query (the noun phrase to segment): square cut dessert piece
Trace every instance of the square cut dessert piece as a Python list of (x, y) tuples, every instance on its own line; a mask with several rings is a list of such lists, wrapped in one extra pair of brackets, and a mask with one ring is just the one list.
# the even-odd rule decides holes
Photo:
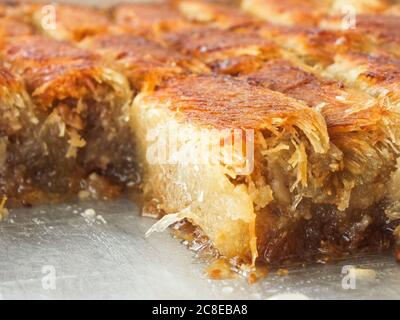
[(200, 24), (206, 24), (210, 27), (218, 27), (226, 29), (252, 24), (257, 22), (258, 20), (242, 11), (237, 6), (220, 3), (214, 1), (198, 0), (176, 0), (174, 3), (178, 11), (189, 21)]
[[(359, 28), (348, 30), (332, 29), (323, 29), (316, 27), (280, 26), (269, 24), (260, 24), (238, 29), (242, 32), (257, 33), (262, 37), (273, 42), (298, 56), (301, 60), (307, 64), (324, 68), (333, 63), (337, 56), (351, 52), (366, 53), (376, 56), (382, 55), (387, 56), (393, 55), (397, 57), (398, 45), (398, 41), (394, 40), (396, 31), (392, 32), (392, 36), (387, 36), (385, 39), (387, 40), (386, 45), (383, 41), (374, 35), (374, 31), (379, 30), (379, 27), (370, 30)], [(361, 18), (366, 15), (360, 15)], [(385, 16), (382, 15), (384, 21)]]
[(190, 27), (193, 25), (179, 14), (179, 13), (173, 5), (167, 2), (163, 2), (159, 3), (125, 3), (119, 4), (111, 8), (111, 14), (115, 23), (127, 31), (137, 34), (143, 34), (148, 36), (157, 37), (161, 34), (168, 31), (177, 30)]
[[(0, 173), (0, 196), (3, 206), (6, 199), (8, 205), (19, 205), (35, 196), (35, 191), (31, 189), (29, 181), (25, 181), (26, 173), (25, 161), (32, 161), (35, 157), (35, 151), (41, 148), (40, 141), (36, 140), (38, 129), (39, 120), (38, 115), (25, 89), (22, 81), (14, 75), (4, 66), (0, 64)], [(25, 153), (25, 157), (21, 156)]]
[[(33, 101), (38, 120), (37, 128), (25, 143), (27, 147), (20, 147), (13, 156), (18, 165), (22, 163), (23, 170), (21, 186), (22, 191), (26, 184), (42, 192), (64, 196), (75, 195), (86, 182), (82, 180), (92, 173), (105, 176), (117, 184), (122, 186), (136, 179), (136, 170), (134, 165), (132, 140), (129, 124), (128, 106), (131, 100), (131, 93), (128, 82), (124, 76), (104, 66), (100, 57), (89, 51), (77, 48), (66, 42), (53, 40), (35, 36), (8, 38), (0, 52), (1, 57), (14, 73), (22, 79)], [(41, 199), (48, 202), (50, 197), (46, 198)]]
[[(157, 90), (151, 93), (141, 93), (135, 98), (132, 110), (132, 125), (136, 130), (139, 157), (144, 169), (144, 181), (145, 199), (165, 215), (150, 231), (158, 231), (179, 220), (186, 219), (201, 229), (221, 254), (229, 258), (238, 257), (248, 262), (256, 260), (271, 263), (324, 256), (330, 258), (367, 248), (382, 249), (389, 245), (391, 235), (385, 228), (385, 217), (374, 210), (380, 206), (375, 201), (365, 212), (362, 204), (358, 208), (356, 196), (352, 201), (354, 209), (351, 214), (343, 215), (329, 196), (328, 189), (324, 200), (322, 193), (336, 182), (336, 189), (344, 193), (352, 181), (346, 185), (346, 175), (341, 172), (343, 152), (330, 142), (325, 122), (319, 112), (300, 101), (261, 86), (227, 76), (206, 75), (194, 76), (178, 77), (169, 80)], [(230, 150), (232, 135), (234, 141), (245, 141), (242, 146), (234, 149), (234, 161), (226, 161), (225, 155)], [(213, 143), (222, 148), (211, 156), (213, 161), (203, 161), (204, 150), (210, 150)], [(243, 170), (249, 155), (253, 156), (253, 170)], [(242, 139), (249, 132), (253, 132), (253, 139)], [(369, 145), (366, 149), (358, 148), (361, 153), (370, 150)], [(238, 139), (234, 132), (244, 133)], [(201, 143), (205, 141), (209, 142), (204, 149)], [(378, 167), (384, 161), (379, 158)], [(380, 151), (373, 149), (373, 155)], [(179, 138), (171, 137), (171, 132)]]
[(4, 199), (11, 201), (12, 203), (16, 203), (22, 199), (17, 199), (17, 194), (21, 193), (22, 190), (26, 191), (26, 186), (21, 183), (21, 176), (24, 170), (20, 170), (19, 155), (21, 147), (28, 147), (23, 144), (24, 139), (32, 139), (32, 135), (36, 128), (39, 121), (35, 113), (35, 109), (24, 87), (23, 83), (19, 78), (12, 74), (2, 63), (0, 66), (0, 165), (0, 196), (2, 200), (1, 209), (3, 209)]
[(235, 32), (216, 28), (201, 27), (196, 29), (178, 31), (165, 34), (163, 41), (165, 45), (186, 55), (192, 56), (202, 61), (206, 64), (214, 71), (221, 73), (231, 74), (236, 74), (244, 70), (249, 70), (258, 68), (263, 61), (280, 55), (280, 49), (272, 42), (261, 37), (257, 33), (247, 32), (242, 34), (240, 31)]
[[(367, 38), (363, 32), (268, 26), (263, 37), (244, 29), (261, 28), (259, 23), (227, 6), (184, 0), (172, 4), (124, 4), (115, 6), (110, 13), (118, 28), (111, 25), (107, 15), (101, 10), (56, 4), (57, 26), (55, 30), (43, 28), (42, 5), (25, 4), (0, 11), (5, 20), (2, 36), (0, 54), (7, 67), (0, 67), (1, 110), (0, 123), (0, 196), (8, 197), (12, 205), (28, 205), (65, 199), (83, 189), (109, 197), (137, 181), (135, 148), (143, 168), (145, 197), (148, 208), (155, 207), (164, 217), (149, 231), (160, 230), (177, 221), (187, 220), (203, 232), (222, 255), (254, 264), (256, 260), (273, 264), (298, 259), (329, 259), (364, 250), (385, 249), (390, 245), (394, 228), (398, 225), (400, 170), (395, 171), (398, 154), (397, 61), (390, 56), (380, 56), (384, 64), (373, 72), (360, 56), (367, 56), (371, 61), (379, 56), (347, 53), (349, 49), (374, 53), (381, 43), (388, 52), (397, 53), (396, 39), (375, 25)], [(279, 23), (317, 25), (331, 13), (337, 13), (344, 2), (354, 4), (360, 12), (384, 11), (386, 0), (345, 1), (265, 0), (247, 0), (251, 11), (260, 18)], [(301, 57), (310, 56), (319, 68), (312, 69), (284, 60), (278, 46), (282, 44)], [(31, 33), (30, 22), (49, 38), (83, 41), (80, 49), (71, 43), (24, 35)], [(175, 49), (178, 53), (139, 37), (128, 35), (102, 35), (123, 31), (132, 34), (143, 34)], [(191, 75), (210, 71), (196, 60), (201, 60), (214, 71), (240, 76), (236, 78), (219, 75)], [(336, 82), (323, 80), (315, 74), (344, 79), (354, 90), (346, 88)], [(138, 94), (132, 106), (129, 82)], [(349, 58), (353, 72), (342, 69)], [(374, 99), (358, 90), (366, 90)], [(275, 40), (276, 46), (265, 38)]]
[(399, 110), (384, 105), (367, 94), (361, 91), (345, 88), (342, 83), (324, 79), (312, 73), (313, 70), (304, 66), (300, 67), (287, 60), (277, 59), (265, 63), (262, 68), (254, 72), (241, 76), (254, 85), (262, 86), (275, 91), (281, 92), (295, 99), (303, 101), (313, 108), (320, 111), (326, 122), (331, 142), (343, 153), (343, 158), (337, 170), (329, 173), (323, 185), (314, 186), (320, 189), (320, 194), (313, 198), (313, 202), (329, 203), (337, 207), (342, 213), (337, 213), (351, 215), (356, 210), (362, 209), (365, 216), (379, 210), (375, 208), (391, 198), (390, 191), (392, 180), (391, 173), (395, 173), (398, 154), (400, 114)]
[(180, 74), (187, 74), (191, 72), (209, 72), (207, 67), (199, 61), (164, 47), (157, 43), (140, 36), (130, 35), (107, 35), (92, 37), (84, 41), (81, 45), (94, 51), (110, 61), (110, 65), (120, 70), (129, 80), (132, 87), (136, 90), (151, 90), (161, 81), (169, 77)]

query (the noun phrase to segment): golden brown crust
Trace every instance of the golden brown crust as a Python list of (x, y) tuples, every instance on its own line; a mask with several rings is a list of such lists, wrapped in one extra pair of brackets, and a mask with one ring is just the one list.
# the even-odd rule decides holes
[[(110, 180), (121, 186), (129, 182), (135, 174), (131, 131), (126, 121), (126, 109), (122, 107), (130, 100), (130, 92), (128, 84), (124, 77), (104, 65), (100, 56), (87, 50), (75, 47), (70, 42), (54, 40), (38, 36), (8, 38), (1, 49), (2, 58), (14, 74), (19, 74), (26, 85), (36, 107), (35, 111), (38, 115), (37, 126), (28, 125), (22, 131), (24, 138), (17, 144), (12, 144), (10, 153), (12, 157), (4, 175), (0, 175), (0, 192), (4, 191), (17, 204), (21, 202), (32, 203), (51, 201), (52, 197), (61, 200), (76, 195), (82, 189), (88, 188), (94, 194), (84, 191), (90, 196), (109, 196), (116, 192), (108, 192), (120, 188), (108, 185), (101, 176), (93, 187), (89, 181), (85, 181), (88, 175), (94, 172), (107, 176)], [(11, 172), (18, 177), (14, 179), (9, 177)], [(19, 185), (25, 192), (19, 193)], [(21, 114), (26, 115), (26, 108)], [(35, 172), (41, 172), (37, 177)]]
[[(388, 52), (396, 55), (400, 55), (400, 20), (397, 15), (369, 14), (360, 14), (356, 16), (356, 24), (354, 29), (351, 29), (345, 32), (355, 34), (365, 42), (369, 42), (369, 47), (362, 49), (366, 52)], [(340, 30), (342, 27), (342, 17), (338, 16), (335, 16), (324, 19), (321, 23), (321, 27), (336, 30)]]
[(127, 76), (134, 88), (141, 89), (144, 84), (150, 82), (158, 82), (158, 79), (163, 79), (178, 74), (184, 73), (191, 69), (192, 65), (191, 58), (180, 54), (172, 50), (167, 49), (156, 43), (139, 36), (129, 35), (112, 35), (108, 36), (99, 36), (88, 39), (83, 45), (110, 59), (118, 64), (123, 73)]
[(67, 42), (57, 41), (35, 36), (29, 36), (11, 39), (7, 41), (2, 51), (4, 60), (10, 64), (13, 71), (21, 75), (25, 82), (28, 90), (37, 99), (39, 99), (42, 106), (50, 106), (54, 99), (63, 99), (67, 97), (79, 98), (91, 92), (91, 88), (94, 84), (92, 79), (99, 75), (99, 71), (98, 57), (92, 53), (88, 51), (74, 47)]
[(284, 123), (291, 125), (295, 117), (303, 117), (309, 121), (313, 127), (324, 127), (316, 113), (304, 104), (279, 93), (261, 87), (253, 86), (244, 81), (227, 76), (204, 75), (200, 76), (191, 75), (186, 77), (170, 79), (163, 87), (148, 97), (149, 101), (153, 101), (168, 104), (170, 109), (184, 115), (185, 119), (207, 126), (234, 128), (243, 128), (262, 129), (269, 126), (276, 118), (282, 118)]
[(385, 55), (376, 55), (358, 52), (349, 52), (349, 53), (338, 55), (336, 59), (345, 59), (351, 63), (355, 67), (360, 66), (363, 70), (358, 77), (364, 81), (368, 82), (371, 85), (390, 86), (395, 85), (400, 86), (400, 59), (391, 56)]
[(382, 120), (383, 115), (387, 116), (387, 110), (381, 107), (376, 103), (371, 103), (372, 99), (366, 95), (353, 93), (346, 90), (341, 83), (333, 81), (329, 81), (321, 79), (314, 75), (297, 67), (288, 61), (282, 60), (274, 60), (267, 63), (258, 71), (244, 77), (248, 81), (254, 84), (266, 87), (274, 91), (282, 92), (286, 95), (305, 102), (310, 106), (319, 109), (324, 117), (330, 133), (339, 132), (349, 132), (362, 131), (366, 129), (376, 130), (377, 123)]
[(213, 70), (224, 73), (235, 74), (241, 71), (254, 68), (260, 64), (263, 60), (276, 56), (279, 51), (276, 45), (269, 41), (260, 37), (254, 33), (247, 33), (244, 35), (239, 32), (235, 32), (213, 28), (204, 27), (185, 31), (181, 31), (167, 34), (163, 39), (166, 44), (172, 48), (184, 54), (193, 56), (200, 59), (210, 66)]
[(148, 34), (156, 36), (165, 31), (175, 30), (189, 27), (190, 25), (172, 6), (166, 3), (134, 3), (129, 4), (120, 4), (115, 6), (112, 10), (112, 15), (115, 23), (125, 29), (136, 34)]
[(332, 63), (335, 54), (339, 52), (346, 52), (350, 50), (365, 51), (370, 51), (373, 45), (370, 40), (360, 33), (352, 30), (343, 31), (339, 30), (327, 30), (315, 27), (289, 26), (279, 26), (268, 24), (264, 24), (255, 28), (261, 36), (271, 40), (289, 50), (294, 52), (304, 59), (308, 63), (317, 63), (328, 64)]
[[(0, 165), (6, 148), (13, 158), (0, 172), (0, 194), (5, 193), (23, 203), (35, 203), (38, 198), (47, 200), (75, 193), (82, 188), (89, 190), (103, 185), (109, 195), (115, 193), (100, 176), (81, 184), (88, 174), (96, 172), (124, 185), (135, 178), (132, 127), (141, 136), (147, 130), (164, 125), (160, 119), (184, 127), (188, 123), (193, 135), (187, 138), (196, 144), (196, 135), (202, 127), (256, 129), (255, 171), (247, 176), (238, 176), (226, 166), (215, 171), (207, 165), (198, 174), (194, 168), (177, 170), (168, 165), (155, 174), (149, 186), (160, 201), (157, 205), (167, 213), (198, 210), (199, 219), (192, 222), (210, 227), (204, 229), (223, 254), (255, 259), (258, 251), (261, 259), (271, 263), (293, 253), (303, 258), (314, 249), (334, 257), (337, 251), (353, 250), (380, 241), (385, 218), (379, 202), (388, 194), (386, 185), (396, 165), (399, 115), (386, 105), (386, 98), (379, 102), (358, 91), (345, 88), (338, 82), (322, 80), (315, 75), (336, 59), (348, 59), (350, 67), (339, 71), (349, 78), (356, 75), (376, 91), (374, 85), (389, 88), (391, 97), (400, 90), (400, 62), (389, 56), (375, 56), (347, 51), (376, 52), (382, 43), (386, 52), (398, 53), (397, 23), (392, 16), (380, 17), (362, 15), (357, 30), (342, 31), (317, 29), (320, 19), (346, 2), (356, 4), (361, 11), (384, 10), (385, 0), (330, 1), (306, 0), (244, 0), (259, 17), (274, 22), (297, 25), (290, 27), (265, 25), (230, 7), (193, 0), (177, 0), (174, 7), (168, 4), (122, 4), (109, 11), (116, 23), (129, 34), (144, 34), (163, 43), (157, 44), (137, 36), (108, 34), (116, 31), (103, 11), (75, 6), (56, 5), (58, 27), (52, 31), (41, 27), (41, 5), (20, 5), (10, 10), (0, 5), (1, 58), (21, 80), (0, 66)], [(126, 74), (136, 89), (142, 89), (148, 78), (159, 77), (163, 78), (151, 92), (143, 90), (132, 108), (128, 108), (129, 94), (115, 102), (118, 89), (129, 91), (124, 76), (117, 77), (114, 68)], [(280, 58), (290, 57), (277, 48), (282, 45), (310, 62), (324, 62), (322, 68), (311, 68)], [(236, 78), (220, 75), (189, 75), (196, 59), (202, 60), (216, 72), (241, 76)], [(23, 80), (39, 109), (33, 109), (40, 117), (27, 118), (28, 110), (19, 97), (25, 93)], [(75, 44), (31, 36), (32, 30), (25, 29), (33, 20), (38, 30), (51, 38), (73, 40)], [(186, 208), (189, 200), (197, 198), (197, 192), (187, 194), (187, 190), (196, 190), (200, 180), (204, 182), (199, 189), (204, 206)], [(226, 190), (229, 196), (224, 207), (220, 201)], [(244, 216), (239, 219), (230, 212), (232, 207)], [(3, 138), (17, 133), (18, 142)], [(137, 116), (135, 125), (126, 121)], [(178, 183), (189, 172), (187, 182)], [(326, 225), (335, 226), (326, 232)], [(166, 49), (163, 44), (177, 50)]]
[(249, 47), (254, 47), (266, 50), (277, 49), (271, 42), (264, 39), (255, 34), (248, 33), (244, 36), (238, 33), (212, 28), (198, 28), (193, 30), (176, 32), (167, 34), (164, 38), (167, 44), (183, 52), (194, 55), (199, 55), (232, 49), (241, 49)]

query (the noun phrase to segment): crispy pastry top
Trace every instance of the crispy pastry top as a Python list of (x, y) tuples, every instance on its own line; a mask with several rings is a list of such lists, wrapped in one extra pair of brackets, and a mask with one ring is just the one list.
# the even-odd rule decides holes
[(213, 28), (203, 27), (205, 28), (198, 28), (169, 33), (164, 37), (164, 41), (170, 46), (178, 50), (187, 54), (198, 55), (202, 55), (219, 51), (234, 49), (256, 48), (262, 51), (277, 50), (276, 46), (271, 42), (261, 37), (254, 33), (247, 33), (244, 35), (239, 33)]
[(108, 35), (89, 38), (84, 45), (98, 52), (111, 57), (121, 63), (122, 63), (125, 68), (132, 70), (142, 69), (144, 71), (149, 71), (154, 68), (172, 68), (176, 69), (180, 65), (189, 60), (189, 58), (180, 54), (177, 52), (164, 47), (157, 43), (140, 36), (130, 35)]
[(55, 98), (62, 99), (68, 97), (80, 98), (87, 93), (90, 88), (94, 86), (93, 80), (88, 80), (97, 78), (101, 70), (98, 56), (88, 51), (74, 47), (67, 42), (53, 40), (37, 36), (27, 36), (10, 39), (5, 44), (2, 51), (3, 59), (10, 65), (13, 71), (21, 75), (26, 84), (28, 90), (35, 97), (39, 99), (42, 106), (48, 106)]
[(98, 58), (95, 54), (86, 50), (78, 48), (65, 41), (59, 41), (39, 36), (27, 36), (7, 40), (2, 49), (3, 55), (6, 60), (12, 63), (13, 67), (19, 69), (25, 69), (40, 66), (44, 64), (61, 64), (72, 61), (90, 62), (88, 61)]
[[(353, 32), (356, 32), (365, 37), (373, 36), (378, 40), (384, 42), (396, 42), (400, 41), (400, 21), (399, 17), (395, 15), (373, 14), (358, 14), (355, 21), (356, 23)], [(343, 18), (340, 16), (334, 16), (324, 19), (321, 23), (321, 27), (338, 30), (342, 28), (342, 22)]]
[(357, 52), (351, 52), (338, 55), (339, 60), (343, 59), (355, 67), (360, 66), (363, 71), (360, 75), (364, 80), (368, 81), (372, 85), (378, 84), (379, 85), (395, 85), (400, 87), (400, 59), (392, 56), (386, 55), (374, 55), (365, 53)]
[(372, 98), (367, 95), (360, 93), (346, 90), (341, 83), (333, 81), (324, 80), (319, 78), (313, 74), (297, 67), (290, 62), (285, 60), (275, 60), (267, 63), (259, 70), (243, 77), (251, 83), (263, 86), (272, 90), (277, 91), (294, 98), (305, 102), (310, 106), (319, 109), (324, 117), (330, 132), (337, 131), (357, 131), (362, 130), (367, 127), (372, 128), (381, 118), (386, 111), (379, 106)]
[(365, 51), (372, 51), (374, 50), (370, 47), (374, 45), (361, 33), (351, 30), (344, 31), (338, 30), (328, 30), (315, 27), (293, 26), (280, 26), (269, 24), (265, 24), (254, 27), (260, 35), (268, 39), (272, 39), (275, 43), (293, 51), (311, 61), (321, 63), (328, 64), (332, 62), (334, 55), (338, 52), (345, 52), (350, 50)]
[(273, 38), (276, 37), (298, 37), (300, 41), (303, 41), (303, 45), (314, 47), (320, 46), (324, 48), (336, 46), (346, 46), (345, 49), (353, 48), (361, 42), (365, 41), (358, 32), (335, 30), (328, 30), (316, 27), (292, 26), (280, 26), (268, 24), (264, 24), (257, 27), (261, 34), (267, 35)]
[(187, 120), (196, 122), (206, 126), (212, 126), (218, 128), (242, 128), (263, 129), (275, 127), (286, 127), (289, 131), (291, 126), (297, 126), (318, 138), (317, 142), (320, 146), (327, 147), (327, 136), (325, 124), (321, 116), (305, 104), (284, 95), (259, 86), (253, 86), (245, 81), (227, 76), (204, 75), (198, 76), (194, 75), (182, 78), (178, 77), (168, 80), (163, 87), (155, 92), (145, 97), (146, 102), (164, 105), (181, 115)]
[(86, 40), (83, 45), (112, 60), (112, 62), (117, 62), (122, 72), (130, 79), (131, 83), (135, 88), (140, 89), (145, 82), (157, 81), (157, 79), (184, 73), (194, 69), (200, 63), (195, 64), (192, 59), (177, 52), (164, 47), (157, 43), (144, 38), (140, 36), (130, 35), (110, 35), (106, 36), (97, 36)]
[(89, 39), (86, 44), (92, 49), (108, 52), (115, 56), (116, 59), (123, 60), (126, 65), (131, 66), (142, 63), (152, 66), (162, 66), (166, 64), (176, 64), (181, 60), (187, 58), (176, 52), (168, 49), (155, 42), (140, 36), (130, 35), (110, 35), (93, 37)]
[(241, 71), (254, 69), (264, 60), (279, 55), (279, 49), (275, 44), (261, 37), (255, 33), (249, 33), (243, 34), (236, 32), (214, 28), (204, 27), (185, 31), (180, 31), (167, 34), (163, 39), (164, 43), (174, 49), (184, 54), (193, 56), (208, 64), (214, 70), (223, 73), (232, 74), (236, 74)]

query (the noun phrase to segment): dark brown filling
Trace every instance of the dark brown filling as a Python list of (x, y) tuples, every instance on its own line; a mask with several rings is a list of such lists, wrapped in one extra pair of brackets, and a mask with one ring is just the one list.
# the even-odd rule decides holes
[(393, 245), (393, 231), (398, 222), (388, 223), (384, 210), (385, 206), (382, 202), (364, 210), (348, 210), (341, 212), (331, 205), (309, 205), (311, 217), (298, 216), (289, 216), (276, 205), (270, 205), (266, 211), (257, 214), (259, 260), (269, 264), (278, 265), (297, 262), (312, 262), (316, 261), (323, 262), (340, 259), (356, 253), (367, 253), (384, 251)]
[(135, 162), (135, 147), (129, 121), (122, 118), (123, 116), (118, 108), (113, 108), (100, 103), (92, 103), (89, 111), (87, 115), (87, 123), (83, 137), (87, 144), (81, 151), (78, 156), (80, 164), (84, 167), (87, 173), (96, 172), (108, 178), (112, 182), (124, 186), (135, 185), (138, 181), (138, 177), (137, 168)]
[[(76, 112), (78, 102), (70, 99), (58, 101), (52, 115), (45, 114), (39, 115), (39, 125), (30, 124), (19, 133), (7, 137), (7, 154), (3, 169), (0, 173), (0, 192), (8, 198), (7, 207), (24, 206), (65, 201), (80, 195), (84, 197), (113, 198), (121, 194), (124, 190), (137, 184), (138, 176), (134, 161), (135, 157), (132, 136), (128, 121), (123, 121), (120, 108), (114, 107), (107, 103), (102, 103), (94, 101), (84, 101), (87, 109), (80, 112)], [(76, 148), (76, 156), (67, 156), (71, 146), (71, 131), (76, 132), (85, 142), (85, 146)], [(56, 113), (63, 120), (51, 122), (51, 117)], [(65, 124), (65, 133), (61, 135), (62, 128)]]

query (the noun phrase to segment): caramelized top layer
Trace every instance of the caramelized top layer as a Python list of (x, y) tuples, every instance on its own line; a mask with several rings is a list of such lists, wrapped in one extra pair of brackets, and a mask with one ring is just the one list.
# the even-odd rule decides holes
[(260, 37), (254, 33), (248, 33), (245, 35), (238, 33), (212, 28), (198, 28), (190, 30), (176, 32), (167, 34), (164, 38), (167, 44), (187, 54), (202, 55), (219, 51), (234, 49), (239, 50), (249, 48), (254, 48), (261, 51), (276, 50), (276, 46), (269, 41)]
[(229, 28), (251, 24), (255, 22), (255, 18), (254, 18), (233, 6), (216, 3), (211, 1), (195, 0), (177, 0), (175, 2), (180, 13), (188, 20), (199, 23), (208, 23), (209, 25), (213, 25), (224, 28)]
[(91, 52), (76, 47), (65, 41), (59, 41), (37, 36), (27, 36), (18, 38), (10, 39), (6, 42), (2, 51), (5, 59), (10, 62), (16, 67), (20, 66), (24, 69), (30, 67), (30, 68), (39, 66), (45, 64), (45, 63), (60, 64), (70, 61), (88, 61), (96, 58), (96, 55)]
[[(347, 31), (353, 33), (358, 34), (358, 38), (363, 38), (364, 42), (369, 41), (370, 46), (366, 52), (389, 52), (396, 55), (400, 55), (400, 21), (399, 17), (395, 15), (373, 14), (360, 14), (356, 16), (355, 23), (356, 23), (354, 28)], [(338, 30), (342, 28), (342, 16), (334, 16), (323, 20), (321, 23), (321, 27), (325, 28)]]
[(66, 42), (53, 40), (35, 36), (28, 36), (11, 39), (7, 41), (2, 51), (3, 59), (12, 66), (12, 70), (20, 74), (26, 83), (28, 91), (37, 98), (39, 98), (42, 105), (47, 107), (55, 98), (62, 99), (68, 97), (80, 98), (87, 93), (90, 88), (94, 86), (93, 80), (88, 79), (97, 77), (101, 71), (98, 62), (98, 57), (91, 52), (81, 49), (75, 47)]
[(87, 44), (90, 48), (111, 53), (117, 60), (123, 60), (126, 65), (131, 66), (136, 65), (141, 63), (150, 65), (151, 66), (162, 66), (168, 64), (176, 64), (185, 59), (186, 57), (176, 52), (163, 47), (157, 43), (139, 36), (129, 35), (111, 35), (109, 36), (102, 36), (94, 37), (88, 40)]
[(355, 52), (351, 52), (344, 54), (338, 55), (337, 59), (341, 60), (342, 59), (349, 63), (354, 67), (360, 67), (364, 71), (359, 75), (364, 81), (368, 81), (372, 85), (378, 84), (379, 85), (396, 85), (400, 87), (400, 59), (391, 56), (383, 55), (373, 55), (365, 53)]
[(364, 36), (360, 33), (352, 30), (345, 31), (335, 30), (325, 30), (315, 27), (287, 26), (280, 26), (265, 24), (256, 28), (259, 34), (268, 39), (272, 39), (278, 44), (304, 57), (310, 62), (315, 62), (327, 64), (331, 63), (336, 52), (345, 52), (350, 50), (365, 51), (372, 51), (371, 47), (372, 43)]
[(156, 43), (139, 36), (129, 35), (115, 35), (113, 36), (99, 36), (91, 38), (85, 41), (84, 45), (106, 57), (110, 58), (119, 63), (123, 71), (130, 80), (134, 87), (141, 87), (142, 83), (145, 79), (152, 80), (148, 78), (170, 76), (175, 74), (179, 74), (185, 72), (187, 68), (190, 68), (190, 59), (187, 57), (176, 52), (163, 47)]
[[(65, 5), (57, 4), (53, 4), (47, 10), (43, 10), (42, 7), (36, 8), (34, 15), (37, 26), (41, 28), (45, 33), (49, 34), (58, 39), (67, 40), (79, 40), (92, 35), (107, 32), (110, 28), (110, 22), (105, 14), (101, 11), (93, 8), (82, 6)], [(47, 15), (47, 21), (51, 23), (50, 15), (54, 13), (54, 22), (56, 23), (55, 27), (44, 28), (42, 24)]]
[[(362, 32), (366, 36), (373, 35), (387, 41), (392, 40), (398, 40), (400, 36), (400, 29), (399, 31), (400, 22), (399, 17), (395, 15), (385, 14), (387, 15), (379, 14), (360, 14), (356, 16), (355, 27), (354, 31)], [(342, 26), (343, 17), (339, 16), (333, 16), (325, 19), (321, 22), (321, 26), (326, 27), (332, 29), (340, 29), (344, 26)]]
[(244, 35), (239, 32), (234, 32), (220, 29), (204, 27), (185, 31), (181, 31), (167, 34), (164, 38), (165, 43), (169, 46), (187, 55), (191, 55), (205, 61), (212, 68), (220, 72), (234, 74), (245, 69), (253, 69), (254, 65), (265, 59), (276, 56), (279, 50), (276, 45), (254, 33), (247, 33)]
[(277, 127), (287, 127), (296, 126), (317, 138), (317, 144), (327, 147), (326, 127), (322, 117), (305, 104), (281, 94), (262, 87), (251, 85), (245, 81), (226, 76), (202, 75), (204, 76), (190, 76), (183, 78), (172, 78), (162, 88), (145, 98), (147, 102), (166, 105), (172, 110), (184, 115), (184, 119), (197, 122), (207, 126), (213, 126), (219, 128), (246, 128), (261, 129)]
[(188, 24), (182, 16), (171, 6), (165, 3), (134, 3), (129, 4), (121, 4), (114, 7), (112, 14), (115, 22), (124, 28), (134, 33), (156, 33), (184, 28), (188, 27)]
[(244, 76), (248, 81), (254, 84), (263, 86), (275, 91), (281, 92), (289, 96), (299, 100), (304, 101), (309, 105), (320, 110), (325, 118), (329, 131), (355, 131), (362, 130), (366, 127), (372, 128), (381, 118), (385, 111), (378, 106), (368, 95), (348, 91), (338, 82), (322, 80), (314, 75), (293, 65), (291, 62), (283, 60), (275, 60), (265, 64), (263, 68), (252, 74)]

